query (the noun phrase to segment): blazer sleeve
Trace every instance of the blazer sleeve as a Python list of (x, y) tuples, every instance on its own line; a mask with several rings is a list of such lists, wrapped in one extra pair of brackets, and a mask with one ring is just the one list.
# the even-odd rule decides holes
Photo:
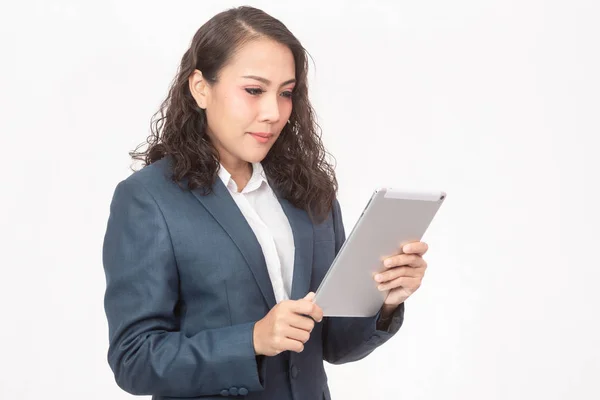
[[(380, 320), (380, 313), (373, 317), (364, 318), (350, 317), (324, 317), (323, 336), (323, 356), (325, 361), (334, 364), (341, 364), (362, 359), (371, 353), (379, 346), (388, 341), (393, 335), (399, 331), (404, 319), (404, 302), (394, 312), (387, 323)], [(345, 239), (345, 234), (339, 202), (335, 200), (333, 207), (332, 214), (335, 236), (335, 252), (338, 253)]]
[(103, 262), (106, 279), (106, 288), (104, 302), (109, 328), (108, 362), (120, 387), (131, 394), (182, 397), (217, 395), (232, 387), (245, 388), (249, 391), (263, 390), (253, 344), (253, 323), (206, 330), (190, 336), (179, 331), (179, 321), (176, 315), (179, 287), (177, 266), (169, 231), (162, 212), (151, 194), (142, 183), (130, 178), (119, 183), (114, 191), (103, 247)]

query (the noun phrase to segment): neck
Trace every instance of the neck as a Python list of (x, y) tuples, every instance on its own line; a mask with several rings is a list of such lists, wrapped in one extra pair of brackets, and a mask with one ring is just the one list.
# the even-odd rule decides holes
[(248, 182), (252, 174), (252, 164), (242, 160), (233, 160), (221, 159), (221, 163), (223, 166), (229, 173), (231, 177), (236, 184), (239, 193), (241, 192)]

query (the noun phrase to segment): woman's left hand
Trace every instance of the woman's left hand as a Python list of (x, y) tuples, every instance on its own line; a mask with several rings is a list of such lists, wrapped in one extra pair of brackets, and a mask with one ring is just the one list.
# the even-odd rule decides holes
[(393, 256), (384, 260), (385, 271), (375, 275), (374, 279), (379, 284), (378, 287), (381, 291), (390, 290), (384, 302), (384, 308), (395, 308), (405, 301), (409, 297), (420, 287), (427, 267), (427, 262), (422, 258), (428, 249), (428, 245), (423, 242), (413, 242), (403, 246), (402, 250), (404, 254)]

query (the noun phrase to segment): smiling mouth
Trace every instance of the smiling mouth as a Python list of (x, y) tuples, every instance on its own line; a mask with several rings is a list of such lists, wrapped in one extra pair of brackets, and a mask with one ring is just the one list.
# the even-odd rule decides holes
[(251, 136), (255, 138), (259, 143), (264, 143), (268, 142), (273, 135), (274, 134), (259, 132), (256, 133), (252, 132), (248, 132)]
[(261, 136), (259, 137), (269, 138), (274, 135), (272, 133), (264, 132), (247, 132), (250, 133), (252, 135)]

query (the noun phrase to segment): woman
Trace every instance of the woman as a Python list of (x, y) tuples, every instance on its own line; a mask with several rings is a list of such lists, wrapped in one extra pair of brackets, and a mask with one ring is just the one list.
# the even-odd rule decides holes
[(403, 321), (404, 300), (419, 287), (426, 267), (422, 256), (427, 250), (426, 243), (412, 243), (403, 248), (405, 254), (387, 259), (389, 269), (378, 278), (382, 290), (391, 290), (380, 312), (373, 318), (323, 318), (321, 309), (311, 299), (345, 238), (339, 205), (335, 198), (337, 183), (318, 135), (307, 91), (307, 60), (303, 47), (282, 23), (256, 8), (242, 7), (218, 14), (199, 29), (182, 59), (180, 69), (154, 125), (146, 152), (131, 153), (147, 165), (117, 185), (112, 202), (102, 256), (107, 280), (105, 304), (110, 336), (108, 359), (119, 387), (133, 394), (153, 395), (154, 399), (192, 398), (215, 399), (224, 396), (244, 396), (250, 399), (315, 399), (330, 398), (323, 362), (344, 363), (362, 359), (398, 331)]

